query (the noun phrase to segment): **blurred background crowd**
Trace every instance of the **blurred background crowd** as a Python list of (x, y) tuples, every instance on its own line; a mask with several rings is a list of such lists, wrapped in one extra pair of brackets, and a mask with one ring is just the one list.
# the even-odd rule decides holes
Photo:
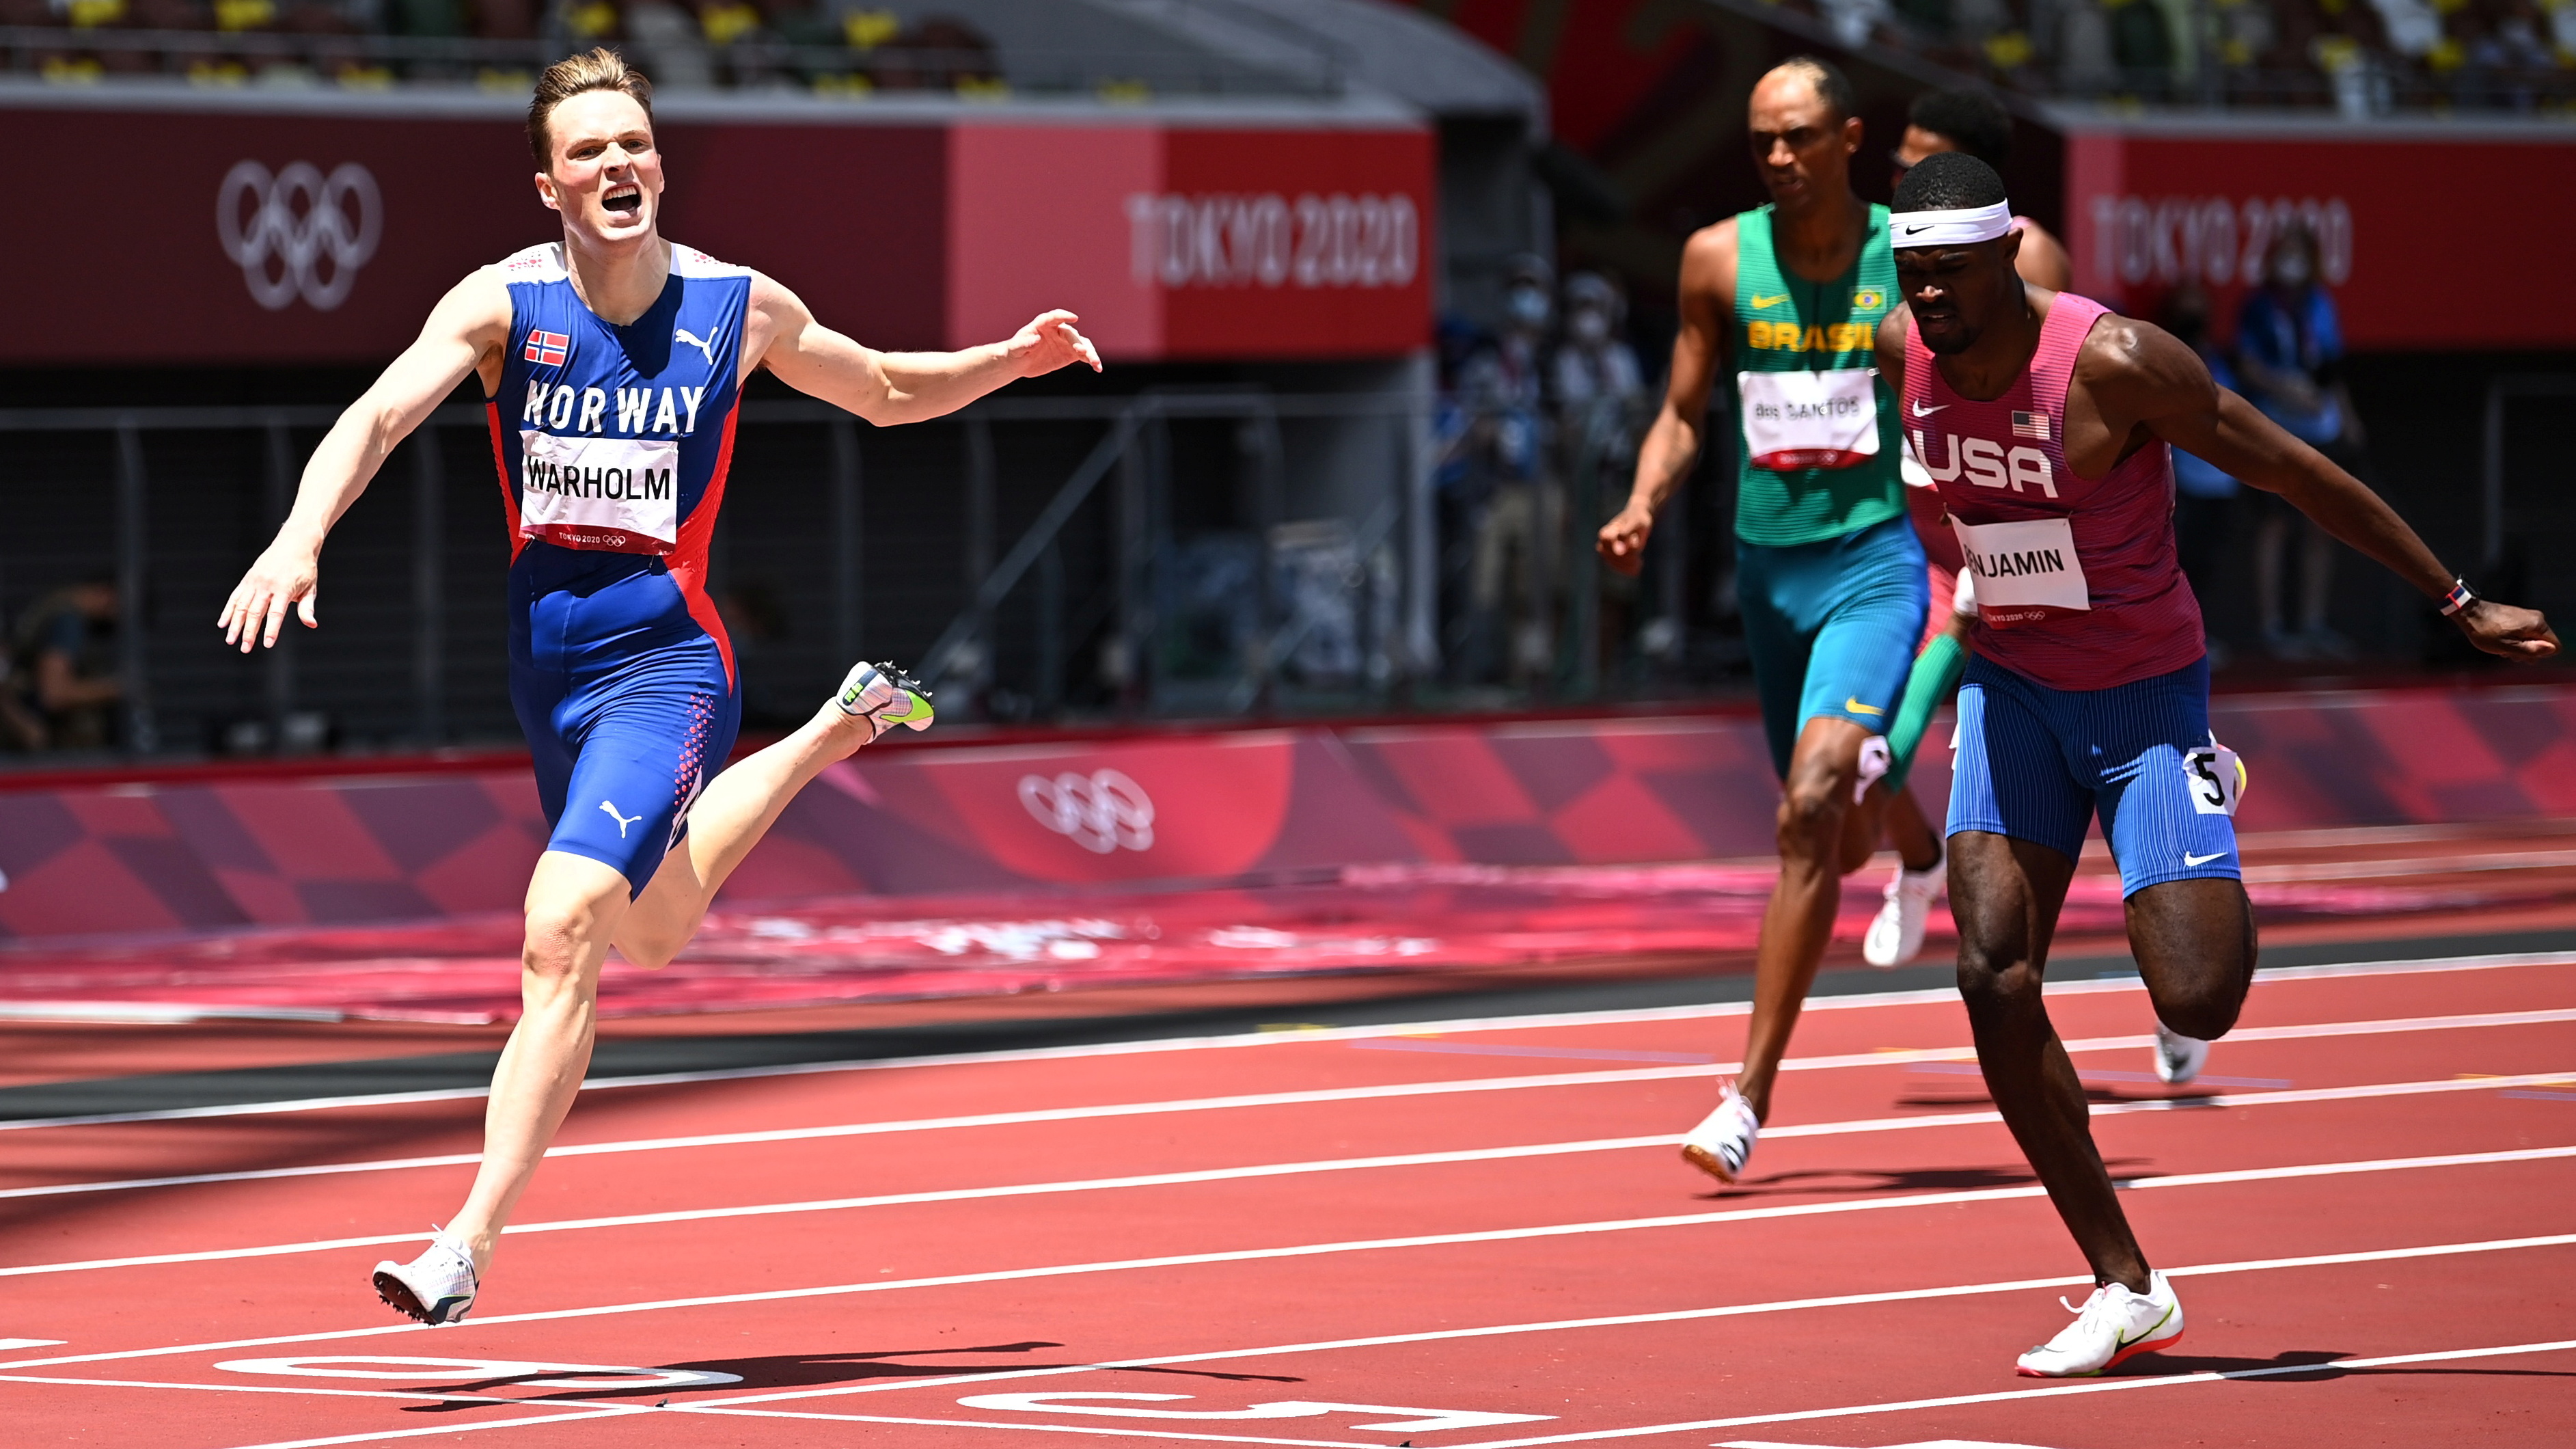
[[(972, 14), (916, 12), (869, 0), (0, 0), (8, 67), (70, 84), (112, 75), (167, 75), (203, 85), (473, 85), (516, 90), (566, 45), (606, 42), (630, 46), (664, 88), (792, 89), (832, 95), (933, 91), (987, 98), (1070, 90), (1134, 96), (1204, 87), (1206, 77), (1141, 73), (1071, 37), (1048, 53), (1002, 52)], [(1779, 0), (1780, 11), (1811, 17), (1845, 46), (1884, 45), (2025, 95), (2167, 103), (2328, 108), (2359, 117), (2424, 105), (2513, 112), (2561, 109), (2576, 101), (2576, 0)]]

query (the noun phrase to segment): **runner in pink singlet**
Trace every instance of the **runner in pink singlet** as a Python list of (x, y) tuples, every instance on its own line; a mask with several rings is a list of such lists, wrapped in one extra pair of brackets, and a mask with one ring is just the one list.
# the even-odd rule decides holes
[(2170, 444), (2284, 500), (2417, 587), (2483, 651), (2530, 662), (2554, 656), (2559, 642), (2542, 615), (2476, 597), (2370, 489), (2214, 382), (2196, 352), (2161, 330), (2016, 275), (2019, 235), (1999, 176), (1975, 157), (1945, 152), (1916, 164), (1895, 193), (1890, 232), (1904, 304), (1880, 330), (1876, 351), (1912, 443), (1935, 482), (1979, 599), (1975, 652), (1959, 695), (1960, 736), (1948, 826), (1949, 890), (1961, 937), (1959, 980), (1988, 1090), (2100, 1285), (2068, 1328), (2019, 1357), (2017, 1369), (2033, 1376), (2086, 1375), (2180, 1340), (2184, 1316), (2171, 1286), (2142, 1254), (2086, 1126), (2087, 1102), (2041, 1000), (2048, 945), (2088, 827), (2097, 819), (2122, 875), (2129, 941), (2163, 1029), (2207, 1042), (2233, 1026), (2252, 979), (2257, 942), (2230, 821), (2240, 776), (2207, 731), (2207, 673), (2198, 613), (2175, 554)]

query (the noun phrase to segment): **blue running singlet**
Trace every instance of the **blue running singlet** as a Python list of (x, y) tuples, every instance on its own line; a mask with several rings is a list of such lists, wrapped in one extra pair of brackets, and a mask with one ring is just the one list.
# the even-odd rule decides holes
[(604, 321), (574, 292), (559, 243), (527, 249), (498, 264), (514, 314), (500, 385), (487, 410), (510, 532), (510, 686), (552, 832), (547, 848), (598, 860), (619, 871), (639, 895), (669, 849), (685, 835), (687, 812), (708, 777), (728, 759), (740, 721), (740, 696), (729, 641), (705, 586), (708, 546), (722, 501), (734, 435), (751, 273), (674, 244), (666, 287), (651, 309), (625, 327)]

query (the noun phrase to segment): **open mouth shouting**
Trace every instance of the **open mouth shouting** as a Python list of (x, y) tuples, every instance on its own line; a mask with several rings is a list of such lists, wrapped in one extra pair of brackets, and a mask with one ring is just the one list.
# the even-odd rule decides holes
[(601, 205), (604, 210), (617, 217), (630, 219), (640, 214), (643, 198), (640, 186), (631, 181), (616, 184), (608, 188), (602, 196)]

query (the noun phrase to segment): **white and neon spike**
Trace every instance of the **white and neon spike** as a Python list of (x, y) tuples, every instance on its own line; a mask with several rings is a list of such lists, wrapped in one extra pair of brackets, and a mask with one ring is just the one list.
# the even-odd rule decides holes
[(861, 662), (850, 670), (833, 702), (844, 715), (868, 721), (872, 725), (871, 741), (898, 724), (917, 730), (927, 729), (935, 716), (928, 692), (893, 664)]

